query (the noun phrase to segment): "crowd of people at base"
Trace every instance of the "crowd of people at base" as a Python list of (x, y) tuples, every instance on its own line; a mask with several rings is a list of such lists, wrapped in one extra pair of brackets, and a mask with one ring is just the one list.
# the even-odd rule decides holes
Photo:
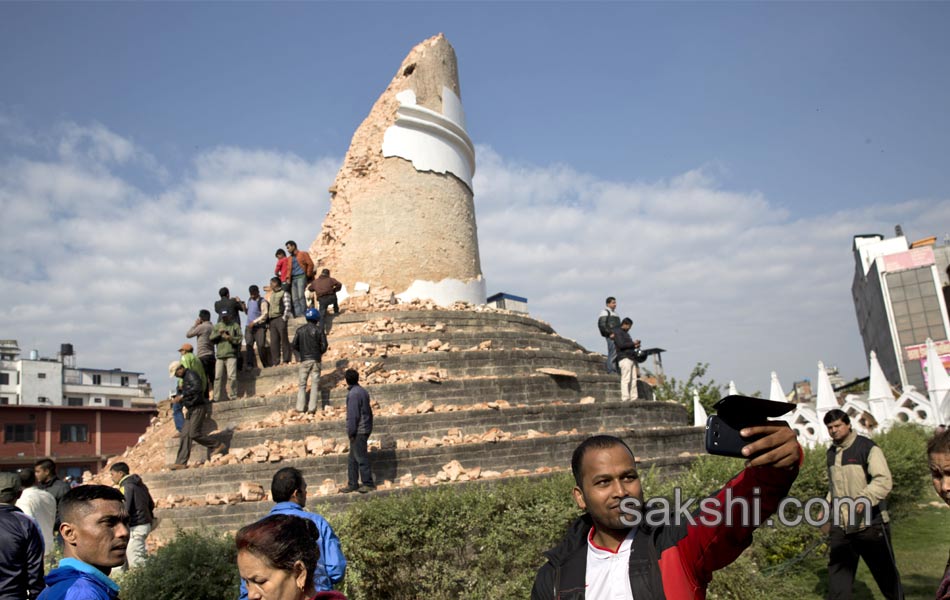
[(638, 365), (646, 360), (647, 356), (641, 346), (641, 340), (632, 338), (629, 333), (633, 325), (633, 321), (629, 318), (620, 318), (616, 311), (617, 302), (615, 297), (611, 296), (606, 298), (605, 307), (601, 312), (598, 319), (598, 328), (600, 335), (606, 339), (607, 351), (606, 370), (608, 374), (619, 374), (621, 385), (621, 401), (625, 402), (639, 399), (638, 382), (640, 381)]
[[(607, 435), (590, 436), (574, 449), (570, 466), (574, 477), (573, 500), (583, 512), (558, 546), (545, 553), (547, 561), (538, 572), (531, 594), (532, 600), (627, 599), (702, 599), (714, 572), (733, 562), (751, 542), (756, 523), (743, 523), (736, 512), (744, 510), (724, 498), (759, 499), (762, 521), (774, 514), (796, 478), (804, 455), (790, 427), (776, 422), (745, 429), (745, 436), (753, 440), (742, 450), (749, 459), (744, 469), (717, 492), (719, 518), (708, 522), (630, 525), (620, 503), (630, 498), (644, 504), (644, 495), (633, 451), (622, 439)], [(120, 586), (108, 576), (115, 568), (140, 566), (148, 527), (141, 527), (144, 516), (151, 522), (151, 498), (139, 477), (129, 474), (127, 465), (116, 463), (111, 472), (115, 486), (83, 485), (65, 491), (59, 499), (56, 532), (65, 558), (44, 578), (43, 553), (48, 546), (40, 519), (25, 513), (20, 504), (45, 504), (48, 523), (51, 500), (35, 500), (21, 482), (31, 480), (28, 473), (0, 473), (0, 598), (116, 600)], [(306, 510), (308, 485), (300, 471), (290, 466), (276, 471), (271, 481), (271, 496), (275, 503), (267, 516), (240, 529), (235, 537), (241, 600), (346, 600), (342, 594), (332, 590), (344, 579), (347, 563), (338, 536), (323, 516)], [(892, 485), (885, 457), (873, 442), (852, 432), (846, 412), (832, 411), (824, 418), (833, 442), (828, 450), (829, 498), (865, 496), (872, 504), (872, 514), (859, 523), (845, 514), (841, 524), (830, 526), (829, 598), (849, 598), (859, 557), (865, 560), (886, 598), (904, 598), (890, 546), (885, 501)], [(926, 456), (935, 491), (950, 506), (950, 431), (941, 427), (928, 443)], [(32, 481), (42, 479), (48, 497), (65, 488), (37, 464)], [(936, 600), (950, 599), (950, 560), (936, 593)], [(733, 510), (731, 523), (722, 511)]]

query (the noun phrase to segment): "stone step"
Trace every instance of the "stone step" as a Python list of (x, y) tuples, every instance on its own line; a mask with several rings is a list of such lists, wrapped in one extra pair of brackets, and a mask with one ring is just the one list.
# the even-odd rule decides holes
[[(460, 429), (463, 436), (483, 434), (494, 428), (514, 436), (525, 435), (531, 430), (551, 434), (574, 429), (586, 432), (600, 431), (620, 426), (653, 427), (675, 424), (688, 425), (688, 415), (685, 407), (677, 403), (637, 401), (626, 403), (617, 402), (588, 404), (537, 404), (521, 407), (436, 412), (375, 417), (373, 436), (384, 448), (396, 446), (397, 440), (417, 441), (425, 437), (440, 441), (452, 429)], [(229, 442), (230, 449), (249, 448), (273, 440), (303, 440), (309, 437), (332, 438), (345, 444), (346, 438), (344, 417), (328, 420), (291, 424), (275, 427), (235, 431)], [(165, 445), (166, 465), (174, 462), (178, 446), (178, 439), (169, 439)]]
[[(446, 332), (459, 331), (514, 331), (537, 332), (544, 334), (554, 334), (553, 328), (546, 323), (521, 314), (487, 311), (425, 310), (404, 310), (361, 312), (346, 311), (344, 306), (344, 311), (338, 315), (330, 315), (326, 324), (330, 335), (336, 327), (347, 331), (389, 319), (395, 323), (417, 326), (433, 327), (440, 323)], [(290, 319), (288, 326), (291, 336), (294, 330), (306, 322), (302, 317)]]
[[(468, 377), (496, 377), (536, 375), (539, 368), (553, 368), (574, 372), (577, 376), (598, 375), (604, 372), (604, 363), (601, 357), (580, 352), (549, 350), (479, 350), (478, 351), (436, 352), (389, 356), (385, 358), (347, 359), (323, 363), (322, 370), (327, 382), (334, 385), (343, 379), (343, 372), (349, 368), (355, 368), (362, 373), (371, 368), (380, 368), (386, 371), (424, 372), (431, 369), (439, 371), (444, 379), (458, 379)], [(238, 395), (265, 395), (289, 384), (297, 385), (297, 369), (293, 364), (241, 372), (238, 377)]]
[[(384, 407), (397, 403), (409, 406), (428, 400), (437, 405), (454, 405), (463, 406), (501, 399), (513, 404), (530, 404), (556, 402), (576, 402), (587, 396), (594, 397), (597, 402), (616, 401), (620, 400), (619, 377), (614, 375), (579, 375), (576, 379), (536, 374), (521, 376), (445, 380), (440, 383), (412, 382), (366, 386), (373, 401)], [(296, 406), (296, 391), (268, 396), (253, 396), (224, 401), (214, 405), (214, 417), (220, 428), (257, 422), (274, 412), (287, 410)], [(345, 406), (346, 388), (321, 389), (321, 405)], [(642, 397), (649, 387), (642, 381)]]
[[(243, 502), (227, 505), (191, 506), (158, 509), (154, 512), (159, 519), (159, 527), (151, 534), (151, 538), (159, 541), (173, 538), (179, 530), (203, 529), (224, 532), (232, 532), (267, 515), (273, 505), (270, 500), (255, 502)], [(364, 495), (354, 493), (312, 497), (308, 498), (308, 510), (321, 514), (333, 525), (338, 525), (334, 518), (356, 503), (376, 498), (408, 493), (426, 488), (413, 486), (380, 490)], [(672, 476), (686, 469), (695, 458), (695, 455), (662, 458), (648, 458), (638, 459), (638, 466), (642, 471), (654, 467), (662, 468), (663, 476)], [(553, 476), (549, 474), (532, 474), (507, 477), (440, 484), (456, 487), (475, 486), (486, 488), (517, 478), (538, 479)], [(569, 456), (566, 463), (556, 466), (562, 470), (569, 469)], [(308, 486), (312, 491), (319, 482), (308, 481)], [(268, 482), (264, 490), (270, 490)], [(564, 494), (569, 494), (570, 490), (566, 489)]]
[[(389, 449), (370, 452), (370, 459), (375, 479), (394, 481), (407, 474), (436, 474), (448, 461), (457, 460), (466, 468), (479, 467), (485, 470), (503, 471), (510, 468), (532, 470), (538, 467), (569, 464), (571, 451), (589, 432), (536, 438), (444, 446), (431, 448)], [(293, 466), (301, 470), (308, 481), (317, 483), (330, 479), (345, 485), (348, 455), (344, 453), (319, 457), (315, 456), (272, 463), (255, 463), (228, 465), (211, 465), (177, 471), (164, 471), (143, 476), (154, 497), (159, 498), (169, 495), (203, 496), (209, 493), (224, 494), (236, 492), (240, 481), (253, 481), (268, 489), (272, 475), (279, 468)], [(635, 452), (644, 456), (661, 457), (676, 456), (683, 452), (696, 453), (703, 451), (702, 428), (681, 426), (676, 427), (640, 428), (626, 424), (606, 430), (627, 440)]]
[(544, 350), (587, 351), (575, 341), (555, 335), (538, 332), (506, 331), (444, 331), (442, 332), (365, 333), (357, 335), (341, 335), (331, 334), (328, 338), (332, 348), (359, 349), (358, 345), (365, 344), (378, 346), (382, 350), (387, 345), (402, 345), (413, 346), (413, 353), (422, 353), (427, 343), (437, 339), (441, 344), (464, 349), (471, 349), (486, 341), (490, 341), (492, 350), (503, 350), (524, 349), (530, 347)]

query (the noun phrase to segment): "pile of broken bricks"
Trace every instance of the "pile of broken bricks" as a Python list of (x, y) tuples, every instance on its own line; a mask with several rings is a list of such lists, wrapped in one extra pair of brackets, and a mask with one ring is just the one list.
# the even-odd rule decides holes
[[(346, 454), (349, 449), (348, 442), (344, 438), (338, 439), (309, 436), (301, 440), (268, 440), (250, 447), (233, 447), (226, 453), (212, 456), (209, 460), (196, 466), (207, 466), (264, 463), (272, 463), (303, 458)], [(559, 431), (553, 434), (530, 429), (523, 433), (516, 434), (494, 427), (484, 432), (464, 434), (461, 428), (451, 428), (440, 438), (425, 436), (411, 440), (398, 439), (393, 442), (396, 449), (406, 449), (429, 448), (462, 444), (495, 443), (502, 441), (508, 441), (577, 434), (577, 429)], [(382, 450), (382, 442), (377, 439), (371, 439), (368, 445), (371, 452)]]
[[(522, 476), (533, 474), (548, 474), (562, 471), (562, 468), (540, 467), (533, 470), (523, 469), (508, 469), (501, 471), (484, 470), (479, 467), (465, 468), (455, 459), (444, 465), (435, 476), (406, 474), (395, 481), (385, 480), (377, 486), (377, 490), (387, 490), (400, 488), (423, 487), (451, 483)], [(243, 502), (258, 502), (270, 499), (268, 494), (260, 484), (248, 481), (241, 481), (236, 492), (224, 493), (209, 493), (202, 497), (193, 497), (172, 494), (165, 497), (156, 499), (156, 508), (194, 507), (237, 504)], [(331, 479), (326, 479), (318, 486), (308, 488), (317, 496), (327, 496), (338, 493), (339, 484)]]

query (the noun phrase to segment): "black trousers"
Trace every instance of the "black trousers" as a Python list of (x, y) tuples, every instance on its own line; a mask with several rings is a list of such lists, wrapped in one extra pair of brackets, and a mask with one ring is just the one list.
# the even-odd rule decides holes
[(335, 293), (318, 297), (319, 310), (322, 316), (326, 316), (328, 307), (332, 305), (334, 310), (334, 314), (339, 313), (338, 298)]
[(215, 376), (216, 360), (214, 354), (199, 357), (199, 360), (204, 368), (208, 384), (207, 394), (209, 397), (213, 394)]
[(244, 365), (245, 369), (256, 369), (257, 363), (254, 348), (256, 344), (260, 357), (262, 367), (270, 367), (270, 356), (265, 350), (265, 336), (267, 329), (266, 325), (253, 326), (249, 325), (245, 327), (245, 335), (246, 355)]
[(349, 438), (348, 479), (348, 487), (353, 488), (358, 487), (361, 478), (363, 485), (370, 487), (374, 486), (373, 480), (368, 457), (367, 443), (369, 436), (368, 434), (358, 434)]
[(850, 600), (852, 593), (852, 589), (859, 558), (862, 558), (872, 574), (881, 592), (889, 600), (904, 600), (898, 571), (893, 557), (889, 524), (876, 524), (862, 530), (847, 534), (842, 527), (832, 527), (830, 532), (829, 577), (828, 600)]

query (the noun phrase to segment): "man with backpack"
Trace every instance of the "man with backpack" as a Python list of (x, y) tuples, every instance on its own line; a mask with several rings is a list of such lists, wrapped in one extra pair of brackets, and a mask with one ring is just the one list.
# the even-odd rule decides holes
[(606, 338), (607, 348), (607, 353), (606, 370), (608, 374), (615, 374), (619, 373), (616, 357), (616, 349), (614, 337), (614, 331), (621, 326), (621, 320), (619, 316), (616, 312), (617, 302), (615, 297), (611, 296), (606, 299), (605, 309), (600, 314), (598, 320), (598, 328), (602, 337)]
[[(315, 308), (308, 308), (304, 314), (307, 323), (296, 330), (291, 346), (299, 354), (301, 362), (298, 367), (299, 386), (296, 407), (297, 412), (308, 412), (312, 414), (316, 412), (318, 405), (319, 383), (322, 355), (328, 350), (328, 343), (326, 335), (320, 324), (320, 311)], [(311, 373), (313, 373), (308, 404), (307, 400), (307, 384)]]

